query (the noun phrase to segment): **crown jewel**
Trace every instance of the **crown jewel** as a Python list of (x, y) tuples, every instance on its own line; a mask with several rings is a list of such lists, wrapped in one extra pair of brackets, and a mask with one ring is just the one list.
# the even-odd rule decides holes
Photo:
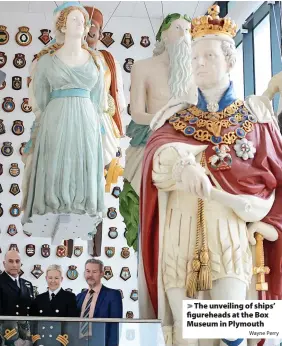
[(192, 39), (194, 39), (208, 35), (226, 35), (230, 38), (235, 37), (236, 33), (237, 26), (234, 21), (229, 18), (219, 18), (220, 9), (218, 5), (212, 5), (208, 10), (208, 15), (199, 17), (192, 19), (191, 28), (191, 35)]

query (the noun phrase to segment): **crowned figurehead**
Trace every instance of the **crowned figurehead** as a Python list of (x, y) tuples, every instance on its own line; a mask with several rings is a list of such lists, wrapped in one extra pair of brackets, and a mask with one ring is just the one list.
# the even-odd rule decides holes
[(191, 32), (193, 43), (199, 40), (215, 38), (214, 39), (228, 40), (232, 43), (234, 43), (233, 39), (236, 34), (237, 26), (235, 22), (229, 18), (219, 18), (220, 9), (218, 5), (212, 5), (208, 10), (208, 16), (199, 17), (192, 19), (191, 26)]
[[(139, 298), (141, 318), (154, 317), (161, 319), (167, 345), (202, 345), (201, 340), (183, 339), (181, 310), (183, 301), (188, 299), (237, 300), (254, 299), (282, 299), (282, 278), (280, 265), (282, 257), (282, 238), (281, 211), (282, 193), (282, 138), (276, 125), (273, 121), (271, 104), (264, 98), (251, 96), (245, 101), (237, 99), (229, 74), (236, 61), (236, 50), (234, 40), (236, 25), (231, 19), (219, 17), (219, 7), (215, 5), (208, 10), (208, 15), (192, 19), (191, 26), (192, 48), (192, 68), (194, 80), (198, 88), (198, 101), (196, 105), (180, 102), (165, 108), (156, 115), (151, 124), (153, 132), (146, 145), (143, 163), (140, 202), (140, 227)], [(209, 345), (226, 345), (247, 346), (247, 339), (222, 339), (217, 341), (209, 340)], [(256, 240), (253, 234), (257, 234), (265, 241), (258, 243), (258, 253), (265, 255), (265, 261), (270, 268), (270, 272), (264, 267), (263, 256), (253, 257)], [(253, 274), (253, 266), (263, 268), (264, 273), (253, 290), (253, 284), (257, 279)], [(268, 286), (268, 292), (263, 290)]]

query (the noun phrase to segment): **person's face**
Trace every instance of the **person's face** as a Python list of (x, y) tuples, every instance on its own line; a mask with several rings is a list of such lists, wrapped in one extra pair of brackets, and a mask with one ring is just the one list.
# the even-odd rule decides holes
[(54, 291), (60, 287), (63, 280), (63, 278), (58, 270), (51, 270), (47, 272), (46, 277), (46, 281), (50, 290), (53, 291)]
[(21, 265), (21, 261), (19, 253), (16, 251), (10, 251), (6, 256), (6, 257), (3, 263), (5, 270), (8, 274), (14, 277), (17, 277), (20, 271)]
[(90, 48), (96, 48), (98, 42), (100, 38), (100, 26), (98, 22), (94, 20), (92, 20), (91, 25), (91, 27), (89, 31), (86, 39), (87, 43)]
[(100, 268), (99, 264), (92, 263), (88, 263), (85, 268), (84, 276), (87, 283), (90, 287), (94, 287), (100, 284), (101, 282), (101, 278), (103, 277), (104, 273), (102, 272), (100, 272)]
[(197, 86), (201, 89), (209, 88), (218, 86), (225, 76), (229, 74), (230, 69), (227, 63), (221, 47), (221, 40), (210, 40), (202, 40), (193, 44), (192, 47), (192, 68), (193, 72), (194, 80)]
[(190, 29), (190, 23), (186, 20), (182, 18), (181, 18), (172, 22), (169, 28), (162, 33), (162, 37), (165, 39), (167, 44), (175, 43), (176, 42), (181, 38), (185, 36), (188, 38), (190, 35), (189, 31)]
[(66, 27), (62, 29), (62, 32), (71, 37), (82, 37), (85, 29), (85, 21), (83, 13), (79, 10), (72, 10), (67, 17), (66, 26)]

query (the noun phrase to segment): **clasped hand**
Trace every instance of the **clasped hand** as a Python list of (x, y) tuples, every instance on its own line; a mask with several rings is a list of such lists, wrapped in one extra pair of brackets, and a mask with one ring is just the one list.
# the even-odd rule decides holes
[(185, 166), (182, 172), (181, 177), (182, 183), (185, 191), (198, 197), (202, 199), (209, 199), (211, 193), (212, 185), (210, 181), (205, 172), (205, 169), (198, 163), (195, 165), (189, 165)]
[(254, 234), (257, 233), (261, 234), (266, 240), (270, 241), (274, 241), (278, 239), (278, 233), (276, 229), (271, 225), (260, 221), (252, 223), (248, 227), (248, 239), (251, 245), (255, 245), (256, 244), (256, 240)]

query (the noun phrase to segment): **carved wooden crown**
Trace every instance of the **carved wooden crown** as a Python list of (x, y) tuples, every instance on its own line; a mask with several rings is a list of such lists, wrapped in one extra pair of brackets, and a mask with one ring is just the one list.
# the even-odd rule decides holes
[(208, 10), (208, 15), (203, 16), (192, 19), (191, 28), (191, 35), (192, 39), (202, 37), (208, 35), (226, 35), (232, 38), (236, 35), (237, 26), (234, 21), (229, 18), (219, 18), (220, 9), (218, 5), (212, 5)]

